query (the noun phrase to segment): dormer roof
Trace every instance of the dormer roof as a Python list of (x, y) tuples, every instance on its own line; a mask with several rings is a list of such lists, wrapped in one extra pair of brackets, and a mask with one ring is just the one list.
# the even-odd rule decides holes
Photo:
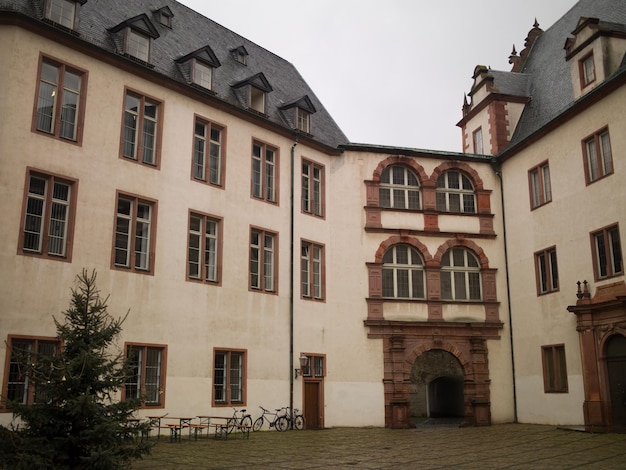
[(254, 75), (238, 82), (232, 85), (233, 88), (239, 88), (246, 85), (250, 85), (261, 90), (265, 92), (270, 92), (274, 90), (263, 73), (262, 72)]
[(290, 108), (297, 107), (312, 114), (316, 112), (315, 106), (313, 104), (310, 98), (306, 95), (293, 101), (285, 104), (280, 107), (280, 109), (285, 110)]
[[(128, 27), (142, 33), (151, 38), (154, 39), (158, 38), (160, 36), (157, 30), (146, 14), (143, 13), (126, 20), (109, 29), (110, 33), (116, 33)], [(81, 11), (81, 16), (83, 13)]]
[(175, 60), (178, 63), (186, 62), (192, 58), (194, 58), (212, 67), (220, 67), (221, 64), (215, 53), (213, 51), (210, 46), (207, 45), (197, 50), (183, 56)]

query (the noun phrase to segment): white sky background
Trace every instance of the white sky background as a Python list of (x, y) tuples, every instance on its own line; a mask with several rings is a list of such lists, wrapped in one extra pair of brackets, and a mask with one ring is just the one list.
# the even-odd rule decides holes
[(316, 0), (178, 0), (189, 7), (290, 62), (294, 65), (351, 142), (437, 150), (462, 151), (461, 130), (455, 125), (462, 117), (463, 94), (470, 91), (474, 67), (479, 64), (510, 72), (509, 56), (514, 44), (518, 53), (524, 48), (524, 41), (536, 18), (544, 31), (573, 6), (576, 0)]

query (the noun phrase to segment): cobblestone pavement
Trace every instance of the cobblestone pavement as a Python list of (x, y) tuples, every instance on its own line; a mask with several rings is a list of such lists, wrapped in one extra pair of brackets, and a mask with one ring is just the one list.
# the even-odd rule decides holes
[(341, 428), (284, 432), (264, 431), (250, 434), (249, 441), (234, 434), (225, 439), (183, 440), (179, 443), (171, 443), (163, 435), (149, 457), (134, 463), (132, 469), (336, 469), (458, 469), (602, 469), (609, 470), (626, 469), (626, 434), (611, 434), (591, 433), (562, 429), (551, 426), (516, 424), (506, 424), (475, 428), (464, 428), (445, 426), (419, 426), (415, 429), (397, 430), (378, 428)]

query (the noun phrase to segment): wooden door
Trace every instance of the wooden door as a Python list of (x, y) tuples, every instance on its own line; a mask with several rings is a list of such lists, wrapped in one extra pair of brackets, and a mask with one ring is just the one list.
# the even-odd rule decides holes
[(319, 429), (323, 427), (323, 422), (321, 402), (321, 395), (320, 391), (321, 387), (321, 383), (317, 381), (305, 381), (304, 386), (304, 414), (306, 426), (307, 429)]
[(626, 338), (620, 335), (617, 335), (610, 339), (607, 349), (607, 368), (609, 383), (609, 389), (611, 405), (613, 426), (620, 428), (626, 428)]

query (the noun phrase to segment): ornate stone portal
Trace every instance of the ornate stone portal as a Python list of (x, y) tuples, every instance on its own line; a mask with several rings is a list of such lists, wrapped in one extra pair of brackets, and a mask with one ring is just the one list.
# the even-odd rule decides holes
[(575, 306), (570, 306), (567, 310), (577, 315), (577, 330), (579, 334), (585, 398), (583, 405), (585, 426), (591, 429), (606, 430), (626, 428), (626, 391), (623, 384), (626, 379), (626, 288), (624, 281), (598, 286), (595, 295), (592, 299), (586, 281), (579, 285), (577, 296), (578, 300)]
[(500, 339), (499, 333), (503, 326), (501, 322), (456, 323), (450, 322), (405, 322), (368, 319), (364, 322), (369, 329), (369, 338), (383, 338), (384, 363), (385, 427), (406, 428), (413, 426), (410, 419), (411, 394), (414, 389), (411, 377), (413, 365), (420, 356), (429, 351), (445, 351), (453, 356), (461, 366), (463, 377), (463, 416), (465, 425), (483, 426), (491, 424), (489, 367), (487, 339)]

